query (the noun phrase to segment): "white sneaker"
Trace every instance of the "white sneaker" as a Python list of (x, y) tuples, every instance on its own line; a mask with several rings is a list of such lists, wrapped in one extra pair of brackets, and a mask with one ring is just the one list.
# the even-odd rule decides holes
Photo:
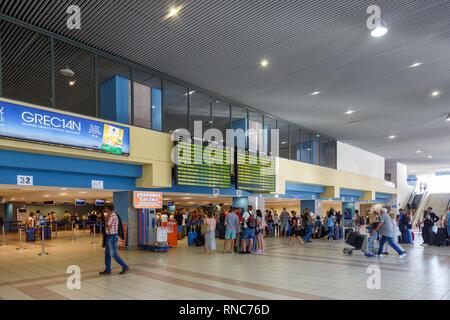
[(400, 255), (399, 258), (400, 259), (402, 259), (406, 257), (406, 253), (404, 253)]
[(376, 256), (380, 258), (384, 257), (383, 256), (383, 254), (379, 255), (377, 254)]

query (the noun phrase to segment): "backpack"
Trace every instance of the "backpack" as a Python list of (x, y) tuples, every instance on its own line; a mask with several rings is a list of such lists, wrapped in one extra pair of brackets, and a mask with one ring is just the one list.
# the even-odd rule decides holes
[[(251, 229), (255, 229), (256, 227), (256, 218), (255, 220), (254, 215), (249, 213), (249, 217), (245, 222), (247, 223), (247, 227)], [(243, 221), (244, 225), (246, 224)]]
[(117, 213), (115, 213), (118, 218), (118, 235), (121, 240), (125, 240), (124, 231), (122, 221), (120, 217)]

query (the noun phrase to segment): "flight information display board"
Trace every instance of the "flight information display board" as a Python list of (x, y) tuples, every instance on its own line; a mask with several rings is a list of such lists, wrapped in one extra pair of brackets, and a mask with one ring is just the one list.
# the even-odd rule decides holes
[(276, 182), (275, 159), (272, 157), (260, 154), (260, 155), (241, 150), (237, 150), (237, 157), (236, 166), (237, 180), (236, 178), (237, 189), (242, 190), (251, 191), (259, 193), (270, 193), (276, 191)]
[(231, 187), (231, 176), (230, 153), (229, 149), (219, 145), (206, 145), (200, 142), (194, 143), (190, 142), (178, 142), (176, 173), (176, 184), (184, 186), (194, 186), (227, 189)]

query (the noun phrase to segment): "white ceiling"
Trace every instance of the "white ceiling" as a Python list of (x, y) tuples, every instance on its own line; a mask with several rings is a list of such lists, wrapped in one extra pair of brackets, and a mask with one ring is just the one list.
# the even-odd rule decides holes
[[(404, 163), (416, 170), (427, 170), (448, 167), (450, 160), (450, 124), (444, 120), (450, 110), (450, 0), (377, 0), (390, 32), (384, 37), (376, 39), (370, 36), (366, 24), (366, 8), (374, 2), (365, 0), (315, 1), (261, 0), (149, 1), (140, 0), (120, 1), (77, 1), (82, 10), (82, 28), (78, 31), (68, 30), (65, 25), (66, 9), (74, 1), (6, 0), (0, 4), (1, 13), (20, 19), (70, 38), (147, 66), (259, 109), (326, 134), (345, 142)], [(183, 6), (180, 16), (175, 19), (163, 19), (169, 7), (173, 2)], [(262, 70), (258, 64), (263, 57), (270, 61), (269, 69)], [(429, 95), (434, 89), (443, 92), (437, 99)], [(416, 62), (424, 62), (420, 68), (412, 69), (407, 67)], [(341, 114), (350, 109), (357, 111), (353, 116), (345, 116)], [(316, 96), (309, 95), (317, 89), (323, 92)], [(399, 136), (395, 141), (387, 140), (390, 135)]]

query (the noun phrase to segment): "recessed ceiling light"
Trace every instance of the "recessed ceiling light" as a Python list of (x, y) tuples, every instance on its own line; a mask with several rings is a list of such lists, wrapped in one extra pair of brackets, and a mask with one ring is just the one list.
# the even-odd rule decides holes
[(409, 68), (416, 68), (422, 65), (424, 63), (420, 62), (417, 62), (409, 66)]
[(168, 15), (167, 13), (167, 18), (170, 18), (178, 16), (181, 9), (181, 7), (172, 6), (169, 10)]
[(66, 193), (60, 193), (59, 196), (66, 196), (68, 194)]
[(69, 85), (72, 86), (74, 86), (76, 82), (73, 80), (71, 81), (69, 81)]
[[(189, 94), (189, 95), (193, 95), (196, 91), (197, 90), (191, 90), (193, 91), (189, 91)], [(184, 96), (187, 96), (188, 94), (188, 93), (185, 93)]]
[(438, 97), (441, 93), (442, 92), (435, 90), (437, 91), (433, 91), (431, 94), (432, 97)]
[(269, 65), (269, 61), (267, 59), (263, 59), (262, 61), (261, 59), (260, 66), (263, 68), (267, 68)]
[(17, 199), (13, 198), (9, 201), (15, 201)]
[(357, 112), (353, 110), (349, 110), (344, 113), (342, 114), (345, 115), (351, 115)]
[(431, 155), (430, 155), (426, 158), (431, 159), (434, 157)]
[(450, 122), (450, 114), (449, 114), (446, 119), (446, 121)]
[(47, 195), (42, 196), (45, 198), (49, 198), (51, 196)]
[(68, 189), (66, 188), (61, 188), (62, 191), (63, 189), (63, 191)]
[(285, 142), (280, 143), (284, 145), (288, 143), (284, 141)]
[(82, 194), (87, 194), (89, 192), (85, 191), (82, 191), (78, 193)]
[(393, 140), (397, 138), (397, 136), (393, 135), (392, 135), (388, 137), (388, 139)]
[(320, 91), (316, 91), (312, 93), (309, 95), (316, 96), (314, 95), (318, 95), (322, 92)]
[(383, 21), (381, 21), (379, 26), (376, 27), (371, 33), (372, 36), (375, 37), (381, 37), (388, 33), (388, 29), (386, 23)]
[(423, 152), (421, 150), (417, 150), (416, 152), (417, 154), (421, 154)]

